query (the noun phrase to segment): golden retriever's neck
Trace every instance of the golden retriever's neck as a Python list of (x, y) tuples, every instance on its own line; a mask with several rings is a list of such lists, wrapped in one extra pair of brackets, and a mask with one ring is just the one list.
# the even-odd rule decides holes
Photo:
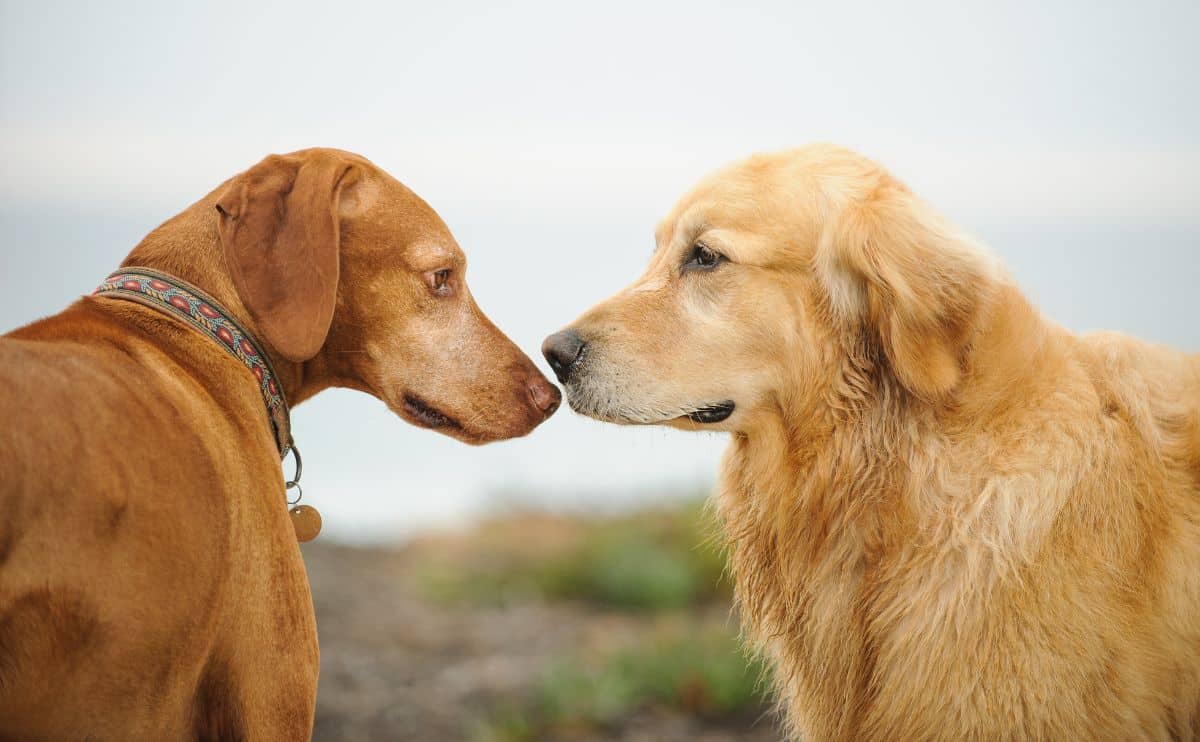
[[(896, 587), (893, 571), (907, 563), (915, 576), (930, 566), (914, 556), (921, 547), (926, 555), (964, 546), (945, 535), (957, 519), (946, 515), (971, 510), (978, 455), (960, 447), (966, 428), (987, 428), (999, 416), (1012, 414), (1002, 401), (1012, 398), (1012, 389), (1033, 389), (1034, 357), (1044, 351), (1046, 331), (1038, 315), (1013, 288), (1001, 291), (1004, 310), (982, 321), (965, 368), (962, 393), (939, 405), (909, 395), (865, 348), (838, 349), (826, 397), (809, 403), (781, 404), (768, 422), (734, 438), (725, 456), (717, 505), (730, 545), (730, 562), (745, 623), (756, 644), (773, 655), (784, 676), (776, 678), (786, 699), (825, 706), (832, 696), (869, 704), (882, 613), (894, 622), (904, 609), (903, 600), (885, 609), (881, 596)], [(823, 737), (854, 738), (865, 710), (848, 703), (828, 711)], [(954, 573), (945, 570), (930, 576), (950, 594), (963, 587)], [(821, 677), (822, 698), (810, 697), (805, 678)], [(995, 544), (1014, 544), (1004, 533), (993, 533)]]
[(879, 521), (909, 506), (896, 494), (912, 487), (918, 455), (917, 439), (930, 435), (933, 418), (931, 411), (910, 405), (903, 395), (884, 389), (858, 399), (845, 400), (839, 409), (806, 409), (784, 414), (751, 433), (735, 435), (725, 459), (725, 518), (731, 541), (771, 539), (786, 550), (777, 564), (789, 563), (798, 568), (825, 560), (840, 541), (848, 540), (869, 551), (879, 547)]
[[(903, 464), (914, 447), (910, 430), (877, 404), (869, 404), (838, 425), (781, 420), (750, 435), (736, 435), (726, 455), (717, 507), (729, 544), (730, 565), (743, 622), (753, 643), (773, 657), (782, 700), (794, 709), (798, 698), (824, 705), (825, 699), (814, 699), (808, 678), (821, 677), (820, 687), (843, 699), (863, 699), (870, 691), (872, 641), (868, 632), (870, 601), (883, 555), (893, 550), (913, 515), (896, 482), (909, 474)], [(857, 700), (830, 711), (826, 720), (833, 725), (817, 738), (856, 738)]]
[(792, 575), (856, 564), (869, 566), (890, 549), (899, 548), (906, 527), (927, 527), (945, 510), (946, 498), (971, 498), (965, 482), (979, 462), (955, 458), (972, 455), (955, 444), (971, 430), (986, 429), (995, 420), (1012, 418), (1013, 389), (1031, 390), (1046, 383), (1035, 378), (1036, 369), (1044, 367), (1048, 333), (1041, 318), (1012, 285), (999, 287), (995, 313), (982, 321), (964, 365), (963, 388), (952, 398), (934, 404), (909, 393), (867, 347), (838, 348), (830, 352), (831, 377), (825, 381), (826, 397), (810, 400), (780, 400), (774, 413), (751, 431), (735, 435), (724, 461), (720, 509), (732, 547), (752, 556), (745, 568)]

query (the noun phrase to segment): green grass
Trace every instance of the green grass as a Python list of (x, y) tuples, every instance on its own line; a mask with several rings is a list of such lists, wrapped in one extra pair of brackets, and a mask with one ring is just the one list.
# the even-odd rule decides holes
[(615, 609), (653, 612), (673, 610), (726, 598), (728, 587), (723, 581), (724, 557), (712, 538), (710, 523), (699, 506), (693, 505), (674, 511), (655, 511), (585, 525), (572, 546), (534, 558), (507, 558), (502, 554), (482, 565), (446, 565), (425, 571), (422, 582), (427, 595), (444, 603), (487, 604), (535, 598), (547, 600), (572, 600)]
[(576, 659), (560, 664), (550, 672), (542, 686), (539, 712), (550, 720), (582, 719), (601, 724), (610, 723), (625, 716), (640, 706), (655, 704), (707, 717), (729, 716), (758, 705), (761, 668), (747, 663), (736, 640), (729, 632), (711, 630), (698, 635), (676, 635), (624, 648), (602, 659), (598, 667), (583, 669), (588, 664)]
[(656, 611), (677, 609), (711, 600), (721, 594), (724, 559), (709, 537), (704, 516), (696, 507), (673, 514), (646, 514), (596, 525), (573, 553), (546, 566), (542, 573), (542, 589), (549, 598), (577, 600), (614, 608)]
[(533, 699), (526, 708), (508, 708), (497, 713), (473, 735), (481, 742), (523, 742), (543, 738), (572, 729), (613, 729), (636, 712), (650, 708), (666, 709), (712, 719), (742, 719), (755, 717), (765, 709), (761, 664), (747, 661), (730, 632), (711, 628), (696, 634), (678, 628), (673, 632), (607, 653), (599, 658), (578, 656), (560, 662), (547, 670)]
[(680, 713), (732, 724), (750, 724), (765, 710), (761, 664), (746, 659), (725, 614), (730, 598), (723, 553), (716, 545), (711, 522), (699, 503), (595, 521), (523, 521), (519, 518), (480, 529), (464, 557), (425, 570), (421, 585), (432, 599), (469, 608), (531, 600), (572, 602), (600, 613), (626, 613), (625, 628), (637, 627), (626, 638), (589, 645), (543, 668), (532, 690), (494, 706), (472, 736), (481, 742), (526, 742), (598, 730), (614, 734), (633, 717), (642, 712)]

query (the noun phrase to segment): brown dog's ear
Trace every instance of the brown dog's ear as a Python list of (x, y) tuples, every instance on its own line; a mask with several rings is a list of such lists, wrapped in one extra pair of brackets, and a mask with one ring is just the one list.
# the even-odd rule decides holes
[(305, 154), (290, 156), (270, 156), (234, 179), (218, 200), (219, 228), (226, 264), (237, 290), (265, 340), (288, 360), (299, 362), (313, 358), (323, 344), (333, 317), (339, 276), (339, 197), (352, 165), (333, 156)]
[(817, 270), (825, 279), (834, 313), (875, 336), (899, 382), (915, 395), (933, 402), (952, 391), (960, 380), (962, 355), (995, 283), (993, 262), (985, 250), (966, 238), (890, 176), (884, 175), (878, 185), (866, 198), (850, 203), (826, 230), (817, 254)]

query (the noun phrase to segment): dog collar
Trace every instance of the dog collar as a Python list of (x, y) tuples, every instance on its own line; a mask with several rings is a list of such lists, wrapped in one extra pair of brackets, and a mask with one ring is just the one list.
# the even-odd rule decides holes
[(297, 459), (297, 481), (299, 477), (299, 454), (291, 437), (289, 409), (282, 388), (267, 356), (253, 336), (236, 322), (228, 311), (201, 290), (175, 277), (143, 267), (130, 267), (112, 273), (92, 294), (124, 299), (137, 302), (181, 319), (241, 361), (250, 371), (258, 383), (281, 459), (293, 450)]
[(93, 295), (124, 299), (140, 303), (181, 319), (202, 334), (210, 338), (243, 363), (257, 380), (281, 460), (291, 453), (296, 463), (294, 478), (285, 481), (285, 492), (296, 489), (296, 499), (285, 498), (296, 537), (302, 542), (312, 540), (321, 530), (321, 517), (314, 508), (298, 504), (302, 496), (300, 484), (302, 460), (290, 432), (290, 415), (285, 395), (268, 357), (254, 337), (237, 323), (229, 312), (201, 290), (175, 277), (143, 267), (130, 267), (113, 273), (94, 290)]

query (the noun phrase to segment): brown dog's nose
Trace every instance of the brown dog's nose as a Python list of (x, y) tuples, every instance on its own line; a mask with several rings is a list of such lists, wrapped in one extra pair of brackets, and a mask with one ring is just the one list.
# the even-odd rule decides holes
[(546, 338), (542, 346), (542, 352), (550, 365), (559, 381), (565, 383), (570, 376), (572, 370), (582, 355), (585, 344), (577, 333), (572, 330), (565, 330), (551, 335)]
[(542, 377), (540, 373), (535, 373), (528, 383), (527, 387), (530, 398), (536, 408), (547, 418), (556, 411), (561, 401), (561, 393), (559, 389)]

